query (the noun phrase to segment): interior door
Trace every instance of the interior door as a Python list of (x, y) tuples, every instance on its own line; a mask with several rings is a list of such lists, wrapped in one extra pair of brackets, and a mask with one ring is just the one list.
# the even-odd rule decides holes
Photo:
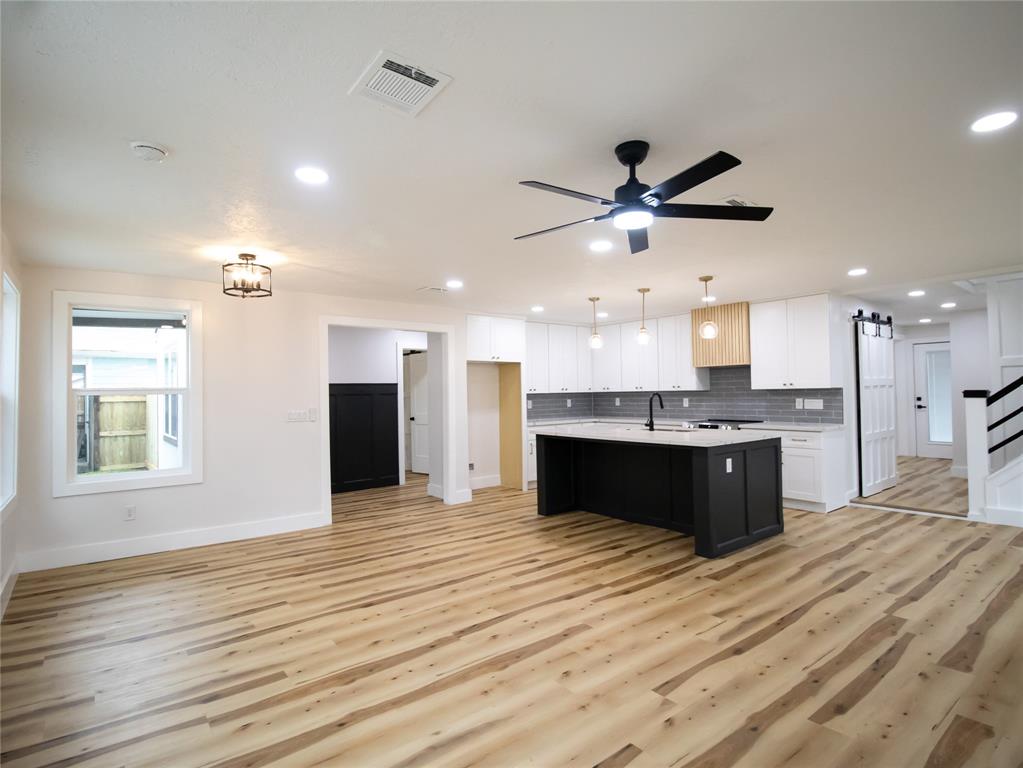
[(914, 406), (917, 456), (923, 457), (952, 459), (952, 402), (950, 344), (946, 342), (914, 344)]
[(867, 497), (894, 486), (897, 481), (894, 358), (894, 341), (887, 336), (889, 329), (869, 322), (856, 323), (859, 377), (858, 386), (859, 409), (860, 467), (861, 496)]
[(427, 365), (427, 355), (423, 353), (409, 356), (410, 406), (409, 411), (411, 442), (411, 455), (410, 470), (415, 473), (429, 474), (429, 427)]

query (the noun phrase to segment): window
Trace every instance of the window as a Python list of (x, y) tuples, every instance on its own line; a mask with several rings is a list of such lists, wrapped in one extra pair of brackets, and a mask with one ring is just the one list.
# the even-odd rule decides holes
[(187, 483), (201, 482), (201, 307), (195, 302), (57, 292), (54, 303), (55, 445), (59, 452), (54, 463), (54, 492), (55, 496)]
[(5, 273), (2, 278), (2, 315), (0, 343), (0, 508), (5, 507), (16, 494), (17, 470), (17, 442), (19, 343), (20, 305), (20, 294), (10, 279)]

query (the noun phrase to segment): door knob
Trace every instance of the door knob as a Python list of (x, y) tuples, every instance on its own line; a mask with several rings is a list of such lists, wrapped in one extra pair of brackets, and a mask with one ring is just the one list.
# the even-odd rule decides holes
[(927, 407), (926, 405), (916, 404), (916, 409), (926, 409)]

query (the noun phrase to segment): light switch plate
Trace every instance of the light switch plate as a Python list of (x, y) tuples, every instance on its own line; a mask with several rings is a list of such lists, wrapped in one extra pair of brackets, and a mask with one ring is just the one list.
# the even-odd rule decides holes
[(571, 408), (572, 406), (572, 400), (570, 399), (566, 399), (566, 406), (567, 408)]
[(804, 398), (795, 398), (795, 409), (800, 410), (804, 408)]
[(527, 410), (528, 410), (532, 409), (533, 405), (533, 404), (532, 400), (527, 400)]
[(689, 398), (683, 398), (683, 407), (689, 407)]
[(620, 398), (616, 397), (614, 403), (614, 404), (616, 407), (620, 406)]
[(803, 400), (804, 404), (804, 408), (808, 410), (823, 410), (823, 399), (815, 398), (807, 398)]

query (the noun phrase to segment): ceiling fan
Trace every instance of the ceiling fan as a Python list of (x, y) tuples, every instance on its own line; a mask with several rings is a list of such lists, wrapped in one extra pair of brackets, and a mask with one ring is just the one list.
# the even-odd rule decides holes
[(652, 188), (636, 179), (635, 168), (647, 158), (649, 143), (641, 140), (631, 140), (620, 144), (614, 150), (619, 162), (629, 168), (629, 177), (625, 184), (616, 189), (612, 200), (536, 181), (521, 181), (522, 185), (599, 204), (612, 209), (607, 213), (516, 237), (519, 240), (557, 231), (574, 225), (611, 219), (616, 228), (627, 230), (631, 253), (636, 253), (647, 249), (649, 245), (646, 229), (655, 218), (694, 218), (742, 221), (763, 221), (773, 212), (773, 208), (741, 205), (669, 204), (672, 198), (741, 164), (740, 160), (726, 152), (720, 151)]

